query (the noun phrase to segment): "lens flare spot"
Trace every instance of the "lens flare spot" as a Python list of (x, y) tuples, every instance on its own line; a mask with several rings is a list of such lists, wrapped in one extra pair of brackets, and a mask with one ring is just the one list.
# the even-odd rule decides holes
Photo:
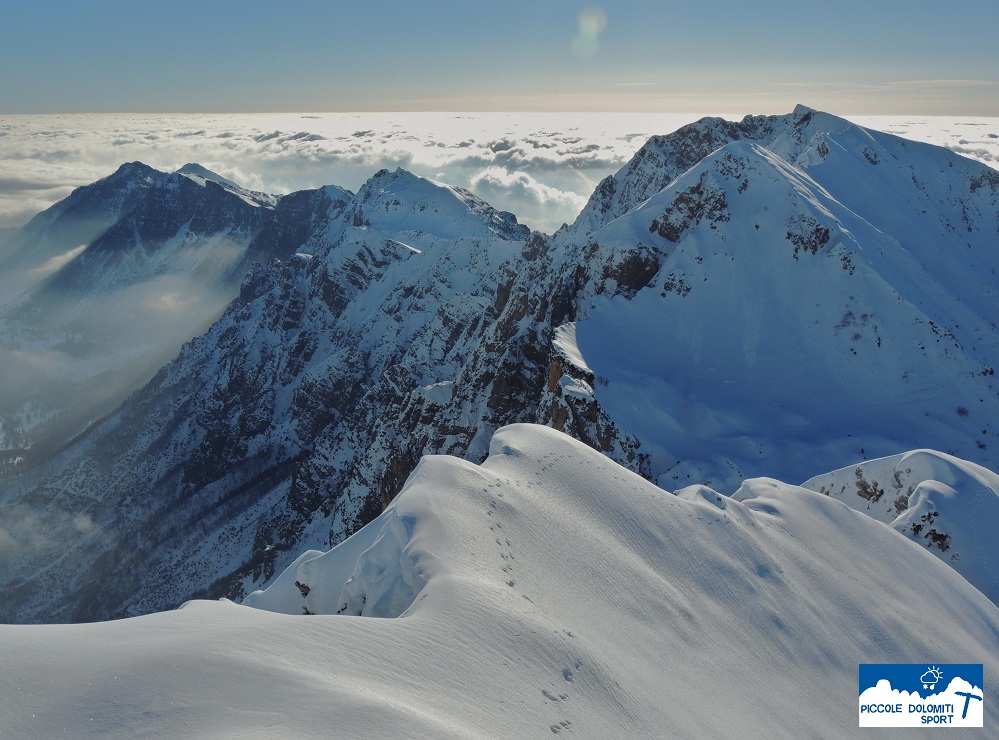
[(599, 51), (599, 36), (606, 27), (607, 21), (606, 13), (602, 9), (595, 7), (591, 7), (580, 12), (578, 19), (579, 26), (578, 31), (572, 42), (572, 51), (578, 58), (585, 59), (591, 58)]

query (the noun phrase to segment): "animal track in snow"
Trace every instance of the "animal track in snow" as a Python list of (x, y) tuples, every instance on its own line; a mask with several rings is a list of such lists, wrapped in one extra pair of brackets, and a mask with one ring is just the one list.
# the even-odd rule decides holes
[[(583, 664), (581, 660), (575, 660), (572, 668), (566, 668), (562, 669), (562, 673), (563, 679), (567, 682), (573, 682), (575, 673), (583, 667)], [(567, 636), (574, 637), (571, 632), (566, 632)]]

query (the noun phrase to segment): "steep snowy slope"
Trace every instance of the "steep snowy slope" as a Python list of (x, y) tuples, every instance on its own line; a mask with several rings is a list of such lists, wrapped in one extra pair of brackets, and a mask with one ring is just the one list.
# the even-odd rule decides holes
[[(823, 114), (801, 115), (769, 148), (742, 140), (723, 145), (658, 192), (584, 238), (594, 251), (609, 245), (641, 244), (661, 255), (665, 264), (651, 283), (631, 299), (605, 298), (591, 301), (584, 319), (561, 331), (560, 351), (567, 359), (562, 404), (570, 410), (584, 401), (587, 414), (595, 401), (620, 430), (639, 440), (648, 475), (665, 487), (704, 482), (734, 491), (743, 477), (761, 472), (799, 481), (813, 470), (927, 445), (995, 465), (999, 404), (994, 369), (999, 362), (996, 334), (999, 255), (999, 179), (995, 172), (945, 151), (875, 134)], [(555, 237), (557, 245), (579, 239), (569, 230)], [(827, 124), (812, 134), (818, 120)]]
[[(673, 497), (563, 434), (541, 427), (516, 425), (494, 435), (489, 458), (481, 467), (446, 456), (426, 458), (386, 513), (333, 552), (299, 565), (306, 598), (293, 585), (271, 599), (329, 614), (291, 617), (227, 603), (194, 602), (179, 611), (96, 625), (0, 626), (0, 722), (13, 736), (175, 736), (514, 737), (887, 737), (889, 732), (857, 728), (857, 666), (858, 662), (982, 661), (987, 676), (999, 670), (999, 610), (938, 560), (881, 524), (825, 496), (768, 480), (747, 481), (737, 498), (717, 505), (700, 495)], [(983, 730), (966, 730), (968, 737), (988, 737), (989, 719)]]

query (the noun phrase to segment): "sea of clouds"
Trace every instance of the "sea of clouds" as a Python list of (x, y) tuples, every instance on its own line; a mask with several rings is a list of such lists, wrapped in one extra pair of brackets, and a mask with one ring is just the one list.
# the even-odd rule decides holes
[[(704, 114), (539, 113), (339, 113), (335, 114), (101, 115), (0, 115), (0, 229), (19, 226), (78, 187), (108, 175), (124, 162), (137, 160), (169, 172), (194, 161), (248, 188), (278, 194), (332, 183), (354, 191), (379, 169), (402, 167), (420, 175), (467, 188), (500, 209), (511, 211), (530, 227), (550, 232), (573, 220), (601, 178), (618, 170), (651, 135), (668, 133)], [(846, 116), (858, 124), (941, 145), (999, 168), (999, 118)]]

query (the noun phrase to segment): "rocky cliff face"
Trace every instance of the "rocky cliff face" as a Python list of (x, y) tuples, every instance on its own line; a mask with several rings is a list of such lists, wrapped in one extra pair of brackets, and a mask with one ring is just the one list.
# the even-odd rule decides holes
[(447, 453), (481, 461), (494, 429), (513, 422), (536, 421), (566, 431), (668, 489), (698, 481), (725, 487), (750, 475), (772, 474), (798, 480), (869, 455), (939, 445), (991, 465), (999, 444), (988, 420), (999, 413), (991, 370), (999, 359), (989, 326), (999, 199), (990, 171), (941, 150), (907, 144), (805, 108), (787, 116), (749, 118), (738, 124), (709, 119), (650, 142), (622, 172), (603, 182), (576, 223), (552, 237), (529, 231), (467, 192), (397, 171), (376, 173), (355, 196), (331, 189), (280, 200), (290, 219), (257, 231), (273, 259), (250, 269), (225, 314), (105, 422), (48, 463), (7, 483), (4, 497), (27, 516), (48, 505), (70, 537), (17, 549), (0, 575), (11, 598), (0, 615), (5, 620), (84, 620), (149, 612), (198, 595), (236, 597), (260, 585), (304, 549), (334, 545), (383, 510), (423, 455)]

